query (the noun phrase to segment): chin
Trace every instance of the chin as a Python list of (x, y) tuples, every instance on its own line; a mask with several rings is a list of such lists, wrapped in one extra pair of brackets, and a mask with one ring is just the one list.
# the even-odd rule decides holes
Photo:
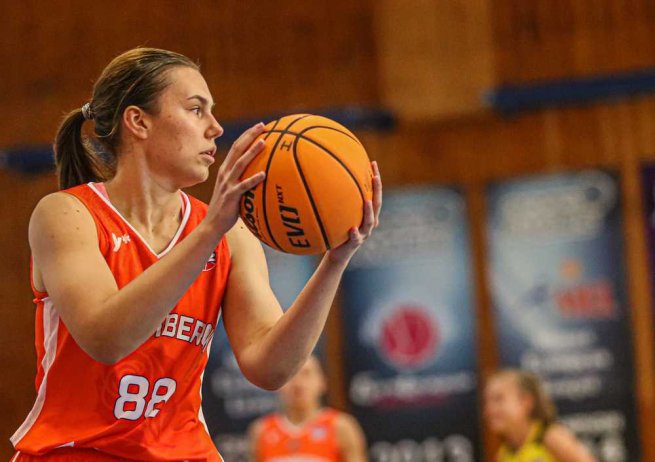
[(198, 169), (192, 172), (187, 172), (184, 178), (180, 178), (180, 189), (192, 187), (204, 182), (209, 178), (209, 171), (208, 167), (203, 169)]
[(493, 421), (488, 423), (488, 425), (491, 431), (496, 434), (501, 435), (505, 433), (506, 427), (502, 422), (493, 422)]

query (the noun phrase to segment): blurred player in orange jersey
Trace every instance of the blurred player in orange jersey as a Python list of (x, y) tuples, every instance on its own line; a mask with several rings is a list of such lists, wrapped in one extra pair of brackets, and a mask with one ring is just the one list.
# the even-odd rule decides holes
[(279, 392), (282, 403), (282, 412), (265, 416), (254, 423), (249, 431), (250, 437), (252, 460), (256, 462), (281, 462), (306, 461), (325, 462), (329, 461), (360, 462), (367, 460), (365, 438), (359, 425), (352, 416), (329, 408), (322, 407), (321, 400), (326, 391), (326, 380), (318, 359), (312, 355), (299, 371)]

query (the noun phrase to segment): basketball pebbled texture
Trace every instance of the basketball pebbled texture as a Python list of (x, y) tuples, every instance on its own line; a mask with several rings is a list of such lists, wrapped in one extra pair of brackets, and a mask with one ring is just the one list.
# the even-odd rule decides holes
[(372, 198), (372, 171), (369, 158), (364, 148), (354, 134), (340, 124), (324, 117), (305, 114), (298, 114), (283, 117), (266, 125), (264, 132), (258, 137), (265, 140), (264, 148), (245, 170), (242, 180), (260, 171), (266, 171), (265, 181), (243, 195), (241, 203), (240, 215), (250, 230), (263, 242), (275, 249), (294, 254), (317, 254), (338, 246), (348, 239), (349, 229), (362, 223), (364, 201)]

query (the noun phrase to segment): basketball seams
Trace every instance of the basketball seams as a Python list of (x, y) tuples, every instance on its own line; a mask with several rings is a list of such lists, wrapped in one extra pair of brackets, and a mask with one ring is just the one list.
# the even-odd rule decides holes
[(280, 119), (275, 120), (275, 121), (271, 130), (264, 132), (266, 133), (264, 137), (263, 138), (265, 141), (269, 137), (271, 133), (276, 132), (277, 132), (275, 129), (279, 123)]
[(350, 138), (361, 146), (364, 147), (359, 140), (353, 135), (350, 132), (341, 130), (335, 127), (322, 125), (316, 125), (305, 128), (298, 134), (302, 136), (307, 132), (314, 129), (326, 129), (338, 132)]
[[(343, 134), (356, 141), (361, 145), (361, 143), (350, 135), (340, 130), (331, 127), (323, 126), (311, 126), (298, 133), (286, 130), (271, 130), (271, 132), (286, 134), (291, 134), (296, 136), (296, 139), (303, 139), (312, 143), (324, 151), (338, 162), (348, 173), (351, 178), (355, 183), (361, 195), (363, 201), (367, 200), (366, 199), (365, 195), (358, 181), (348, 166), (327, 148), (318, 142), (308, 136), (302, 134), (305, 132), (314, 128), (328, 128)], [(284, 135), (280, 135), (281, 138)]]
[(348, 137), (359, 144), (359, 145), (363, 147), (362, 143), (355, 137), (350, 133), (339, 129), (334, 127), (322, 125), (312, 125), (314, 126), (307, 127), (303, 129), (299, 132), (290, 132), (287, 130), (282, 130), (278, 129), (276, 130), (274, 126), (267, 132), (272, 133), (279, 133), (281, 132), (298, 135), (304, 138), (305, 137), (304, 133), (310, 130), (315, 129), (326, 129), (338, 132)]
[(337, 156), (333, 153), (327, 148), (318, 142), (307, 136), (298, 135), (298, 137), (307, 141), (317, 146), (340, 164), (344, 170), (345, 170), (356, 185), (358, 190), (360, 193), (363, 202), (365, 202), (366, 198), (365, 194), (355, 176), (345, 163)]
[(318, 225), (322, 235), (326, 249), (330, 249), (331, 247), (330, 243), (315, 202), (302, 168), (298, 159), (297, 148), (298, 140), (302, 138), (301, 136), (297, 135), (293, 143), (293, 156), (296, 167), (313, 211), (316, 222)]
[[(268, 219), (266, 195), (268, 180), (268, 175), (273, 158), (279, 144), (284, 135), (288, 133), (288, 129), (299, 120), (309, 116), (308, 113), (297, 117), (288, 124), (284, 130), (271, 130), (265, 135), (267, 136), (271, 133), (275, 133), (279, 132), (280, 134), (275, 142), (268, 159), (265, 171), (266, 175), (262, 184), (262, 199), (263, 219), (272, 242), (278, 249), (282, 251), (281, 247), (276, 240), (272, 232)], [(279, 121), (279, 118), (275, 123), (273, 129)]]

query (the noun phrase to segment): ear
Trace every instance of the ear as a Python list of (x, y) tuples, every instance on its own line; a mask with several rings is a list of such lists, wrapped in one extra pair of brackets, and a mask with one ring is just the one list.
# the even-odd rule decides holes
[(322, 396), (326, 394), (328, 390), (328, 384), (326, 375), (321, 370), (319, 379), (320, 381), (320, 389), (319, 387)]
[(148, 138), (149, 130), (151, 127), (149, 115), (139, 107), (132, 105), (124, 109), (122, 120), (125, 130), (132, 134), (135, 138), (143, 140)]

